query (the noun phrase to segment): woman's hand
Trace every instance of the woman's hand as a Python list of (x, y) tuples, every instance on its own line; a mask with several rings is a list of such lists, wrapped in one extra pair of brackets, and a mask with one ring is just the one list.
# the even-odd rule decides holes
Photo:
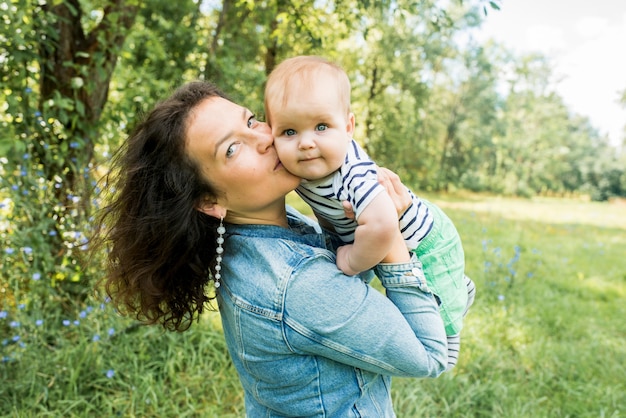
[(398, 175), (389, 169), (382, 167), (378, 167), (378, 180), (380, 184), (384, 186), (387, 192), (391, 198), (396, 208), (398, 214), (398, 218), (400, 218), (413, 202), (406, 187), (402, 183)]

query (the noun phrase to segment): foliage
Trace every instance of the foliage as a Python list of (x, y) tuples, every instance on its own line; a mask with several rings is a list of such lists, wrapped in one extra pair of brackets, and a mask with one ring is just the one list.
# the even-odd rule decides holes
[[(428, 1), (276, 0), (257, 2), (246, 0), (0, 0), (0, 203), (0, 317), (4, 380), (13, 383), (0, 386), (0, 412), (15, 415), (34, 406), (33, 414), (50, 410), (63, 415), (93, 414), (95, 405), (112, 414), (128, 411), (133, 404), (137, 415), (153, 415), (156, 409), (166, 415), (242, 415), (240, 393), (213, 319), (203, 323), (197, 335), (173, 336), (138, 327), (99, 307), (101, 302), (92, 292), (92, 283), (101, 275), (98, 260), (83, 264), (92, 213), (100, 206), (97, 182), (111, 154), (147, 109), (181, 83), (198, 78), (216, 82), (236, 101), (247, 106), (263, 118), (263, 82), (276, 63), (294, 54), (322, 54), (344, 66), (352, 82), (352, 108), (357, 118), (357, 138), (380, 164), (392, 168), (417, 191), (466, 190), (528, 197), (551, 195), (586, 196), (599, 201), (626, 196), (626, 153), (609, 144), (584, 116), (573, 114), (554, 90), (554, 77), (549, 59), (541, 55), (516, 56), (495, 43), (477, 44), (471, 34), (487, 15), (505, 6), (499, 1), (471, 0), (447, 2)], [(556, 415), (585, 415), (587, 409), (607, 414), (624, 400), (609, 387), (603, 412), (582, 403), (567, 405), (559, 403), (567, 391), (595, 393), (602, 387), (552, 383), (560, 366), (600, 381), (586, 356), (579, 369), (561, 358), (550, 357), (543, 375), (533, 366), (518, 372), (516, 361), (527, 359), (522, 355), (499, 363), (470, 336), (472, 360), (461, 386), (447, 377), (432, 383), (401, 383), (396, 398), (401, 411), (412, 411), (409, 400), (432, 399), (434, 416), (468, 407), (502, 416), (502, 410), (539, 412), (547, 400), (525, 398), (526, 387), (515, 380), (522, 375), (539, 376), (533, 383), (556, 393), (550, 409)], [(494, 315), (503, 324), (484, 339), (494, 347), (506, 339), (506, 352), (551, 350), (576, 357), (582, 354), (546, 338), (560, 319), (556, 310), (548, 315), (548, 324), (530, 322), (518, 327), (510, 309), (499, 310), (511, 300), (530, 305), (531, 292), (549, 292), (527, 276), (593, 277), (586, 264), (561, 263), (558, 256), (521, 236), (516, 242), (505, 230), (518, 231), (517, 226), (505, 222), (471, 256), (491, 263), (489, 272), (470, 264), (474, 276), (489, 275), (486, 318)], [(581, 305), (607, 313), (624, 293), (612, 272), (592, 293), (604, 302), (583, 298)], [(198, 356), (195, 346), (205, 338), (217, 351), (218, 362), (205, 367), (195, 356), (187, 363), (170, 344)], [(545, 242), (557, 246), (577, 242), (568, 229), (553, 227)], [(192, 366), (219, 383), (211, 388), (214, 397), (197, 406), (194, 398), (206, 396), (206, 381), (186, 369)], [(510, 387), (522, 404), (493, 404), (494, 398), (504, 396), (502, 387)], [(536, 325), (542, 333), (539, 344), (514, 336)], [(568, 301), (582, 295), (565, 283), (555, 282)], [(115, 338), (92, 342), (93, 335), (111, 327), (117, 329)], [(605, 356), (624, 357), (613, 347), (597, 347)], [(593, 229), (593, 233), (622, 244), (608, 230)], [(182, 397), (179, 404), (160, 401), (170, 398), (167, 387)], [(477, 398), (461, 397), (456, 405), (446, 404), (446, 399), (457, 399), (456, 389)], [(155, 360), (147, 366), (129, 361), (137, 355)], [(535, 239), (545, 239), (531, 224), (523, 224)], [(146, 396), (126, 397), (133, 387)], [(119, 380), (106, 377), (106, 370), (114, 370)], [(77, 358), (75, 370), (68, 366), (68, 358)], [(539, 317), (529, 306), (520, 312)], [(480, 367), (497, 370), (486, 377)], [(114, 394), (119, 403), (109, 402), (107, 394)], [(621, 259), (610, 259), (610, 265), (620, 266)], [(578, 256), (594, 267), (594, 259)], [(473, 230), (470, 236), (482, 236), (483, 231)]]
[(4, 100), (5, 115), (0, 118), (3, 131), (0, 142), (3, 157), (0, 161), (0, 191), (6, 216), (0, 231), (3, 251), (0, 255), (3, 281), (0, 285), (0, 292), (10, 295), (0, 306), (13, 305), (20, 291), (29, 291), (29, 284), (18, 279), (22, 275), (29, 277), (37, 275), (50, 287), (50, 292), (70, 292), (71, 297), (84, 297), (93, 270), (80, 268), (79, 253), (84, 248), (94, 196), (92, 161), (101, 113), (107, 98), (108, 85), (119, 48), (123, 45), (125, 31), (132, 23), (136, 9), (134, 2), (106, 2), (101, 6), (86, 3), (92, 12), (84, 16), (82, 6), (75, 0), (54, 3), (15, 1), (2, 3), (4, 25), (0, 37), (2, 41), (0, 75), (4, 88), (0, 94)]
[[(392, 394), (398, 416), (520, 417), (617, 416), (626, 408), (625, 381), (626, 349), (624, 345), (626, 304), (625, 221), (617, 204), (551, 199), (520, 200), (466, 195), (459, 197), (433, 195), (427, 197), (442, 206), (458, 227), (465, 247), (469, 273), (478, 286), (477, 299), (466, 320), (460, 361), (455, 370), (434, 380), (394, 379)], [(48, 416), (181, 416), (238, 417), (243, 415), (243, 393), (225, 346), (217, 312), (209, 312), (186, 333), (173, 333), (139, 325), (118, 315), (107, 302), (93, 295), (79, 304), (49, 296), (43, 280), (23, 275), (22, 280), (31, 282), (31, 292), (18, 295), (18, 305), (0, 310), (0, 416), (23, 417)], [(42, 305), (31, 305), (22, 301), (41, 297), (49, 302)]]

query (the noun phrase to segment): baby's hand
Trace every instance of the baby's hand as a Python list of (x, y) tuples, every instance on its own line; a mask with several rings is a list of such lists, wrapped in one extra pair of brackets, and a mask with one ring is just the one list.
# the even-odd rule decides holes
[(349, 258), (353, 245), (351, 244), (342, 246), (337, 249), (337, 266), (344, 274), (349, 275), (355, 275), (361, 272), (353, 270), (350, 266)]

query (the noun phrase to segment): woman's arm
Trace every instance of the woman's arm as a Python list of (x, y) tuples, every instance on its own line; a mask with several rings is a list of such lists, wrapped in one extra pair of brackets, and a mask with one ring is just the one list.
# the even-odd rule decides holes
[(445, 370), (447, 358), (446, 336), (436, 301), (426, 285), (419, 261), (414, 257), (411, 262), (379, 266), (380, 278), (388, 293), (388, 297), (353, 276), (346, 276), (337, 270), (327, 251), (319, 256), (306, 259), (297, 269), (286, 295), (284, 321), (286, 342), (297, 352), (323, 356), (333, 360), (376, 373), (417, 377), (436, 377)]

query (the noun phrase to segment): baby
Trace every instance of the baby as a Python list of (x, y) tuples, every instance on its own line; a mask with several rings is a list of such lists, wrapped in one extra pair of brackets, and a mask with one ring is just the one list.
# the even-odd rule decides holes
[[(475, 291), (474, 283), (464, 274), (464, 254), (460, 238), (451, 220), (435, 205), (416, 196), (409, 190), (413, 203), (399, 218), (394, 204), (378, 181), (376, 165), (353, 139), (355, 118), (350, 108), (351, 87), (347, 74), (338, 66), (320, 57), (300, 56), (283, 61), (269, 76), (265, 91), (265, 106), (267, 121), (271, 127), (276, 149), (283, 166), (292, 173), (302, 178), (301, 184), (296, 191), (312, 208), (318, 219), (325, 224), (330, 224), (345, 244), (337, 250), (337, 265), (345, 274), (356, 274), (385, 261), (385, 256), (397, 245), (402, 245), (415, 252), (422, 263), (427, 283), (438, 300), (448, 336), (449, 357), (448, 368), (452, 368), (456, 363), (460, 346), (460, 332), (465, 314), (473, 302)], [(350, 202), (355, 215), (355, 220), (345, 216), (343, 201)]]

